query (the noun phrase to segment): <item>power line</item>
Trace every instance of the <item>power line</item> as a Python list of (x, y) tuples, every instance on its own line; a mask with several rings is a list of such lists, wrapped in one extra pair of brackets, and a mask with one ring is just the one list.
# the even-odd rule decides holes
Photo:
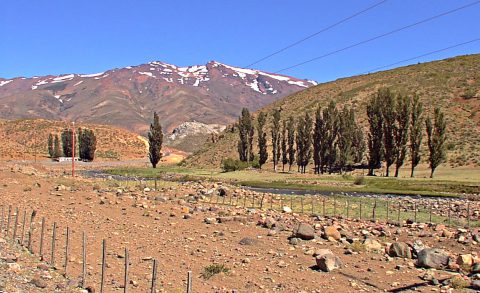
[(321, 30), (303, 38), (291, 44), (272, 53), (252, 63), (245, 67), (245, 68), (249, 68), (254, 65), (259, 63), (273, 56), (278, 54), (299, 44), (315, 36), (331, 29), (341, 24), (374, 8), (388, 1), (389, 0), (383, 0), (358, 12), (343, 19), (329, 26), (324, 28)]
[(388, 32), (376, 36), (348, 46), (340, 49), (335, 50), (320, 56), (302, 62), (282, 69), (273, 73), (278, 73), (312, 62), (335, 54), (376, 40), (393, 34), (415, 26), (425, 23), (444, 16), (472, 6), (476, 5), (480, 3), (480, 1), (476, 1), (469, 4), (464, 5), (460, 7), (442, 13), (419, 21)]
[(399, 64), (413, 60), (427, 56), (444, 51), (458, 47), (464, 45), (479, 41), (480, 41), (480, 38), (475, 39), (457, 44), (451, 46), (436, 50), (420, 55), (410, 58), (399, 61), (386, 65), (378, 67), (368, 71), (361, 73), (364, 74), (370, 73), (375, 71), (393, 66)]

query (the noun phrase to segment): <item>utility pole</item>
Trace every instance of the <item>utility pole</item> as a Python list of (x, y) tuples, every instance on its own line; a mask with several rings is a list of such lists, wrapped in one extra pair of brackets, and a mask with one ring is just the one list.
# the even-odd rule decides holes
[(72, 177), (75, 177), (75, 122), (72, 122)]

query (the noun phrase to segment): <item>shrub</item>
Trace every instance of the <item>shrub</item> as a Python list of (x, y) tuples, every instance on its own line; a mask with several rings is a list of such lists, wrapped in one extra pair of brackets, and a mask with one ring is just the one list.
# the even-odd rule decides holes
[(469, 286), (469, 282), (460, 276), (456, 276), (451, 279), (450, 278), (452, 288), (457, 289), (461, 289), (465, 288)]
[(248, 167), (248, 164), (237, 159), (227, 158), (222, 161), (222, 168), (224, 172), (230, 172), (235, 171), (242, 170)]
[(364, 176), (357, 176), (354, 181), (354, 185), (365, 185), (365, 180)]
[(227, 273), (230, 271), (229, 270), (225, 265), (221, 264), (212, 264), (203, 268), (203, 272), (201, 274), (202, 278), (203, 278), (206, 280), (210, 279), (212, 277), (217, 274), (222, 273)]

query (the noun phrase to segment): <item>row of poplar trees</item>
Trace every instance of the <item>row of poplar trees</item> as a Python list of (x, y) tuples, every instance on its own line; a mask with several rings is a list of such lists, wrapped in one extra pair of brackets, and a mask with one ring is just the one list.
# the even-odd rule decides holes
[[(348, 107), (338, 110), (333, 100), (325, 109), (318, 107), (313, 118), (308, 113), (296, 120), (292, 117), (281, 120), (281, 109), (275, 109), (272, 114), (271, 132), (272, 158), (275, 172), (281, 164), (284, 172), (287, 165), (290, 172), (292, 165), (296, 162), (299, 173), (306, 173), (307, 167), (313, 156), (315, 174), (327, 172), (331, 173), (337, 171), (341, 172), (352, 168), (354, 164), (360, 163), (366, 148), (363, 137), (363, 132), (357, 125), (353, 109)], [(254, 125), (252, 117), (248, 110), (244, 108), (238, 122), (239, 135), (238, 152), (241, 161), (250, 162), (254, 160), (255, 155), (253, 149)], [(267, 133), (265, 129), (267, 122), (267, 113), (259, 112), (256, 125), (258, 137), (258, 162), (260, 167), (265, 164), (269, 156), (267, 149)]]
[(446, 160), (446, 121), (444, 115), (438, 107), (434, 109), (433, 120), (429, 117), (424, 117), (424, 112), (423, 105), (420, 101), (417, 95), (411, 97), (404, 95), (394, 93), (388, 89), (381, 89), (368, 101), (367, 110), (367, 115), (369, 124), (368, 145), (368, 157), (369, 175), (374, 175), (375, 169), (380, 167), (384, 161), (385, 162), (387, 178), (390, 173), (390, 167), (395, 163), (395, 177), (398, 177), (399, 171), (406, 159), (409, 151), (411, 168), (411, 177), (414, 177), (414, 170), (421, 160), (422, 148), (422, 141), (424, 130), (426, 130), (428, 150), (428, 159), (431, 171), (430, 177), (433, 177), (434, 171), (440, 164)]
[[(48, 139), (48, 150), (50, 158), (57, 158), (63, 156), (68, 157), (72, 157), (73, 152), (72, 139), (72, 129), (64, 129), (61, 133), (60, 138), (58, 134), (54, 134), (50, 133)], [(76, 143), (78, 143), (78, 150), (79, 158), (84, 161), (93, 161), (95, 157), (96, 146), (97, 142), (96, 136), (93, 130), (83, 128), (79, 128), (77, 132), (77, 136)], [(60, 145), (60, 141), (61, 139), (61, 147)]]
[[(271, 129), (272, 161), (276, 172), (281, 163), (283, 172), (287, 164), (289, 172), (296, 161), (299, 172), (304, 173), (313, 156), (315, 174), (342, 172), (353, 169), (355, 165), (361, 164), (367, 150), (369, 175), (375, 175), (375, 170), (381, 167), (384, 161), (386, 168), (386, 176), (390, 176), (390, 168), (394, 163), (396, 178), (410, 151), (411, 174), (413, 178), (415, 168), (421, 160), (421, 149), (423, 133), (425, 125), (428, 140), (430, 168), (432, 178), (436, 167), (445, 160), (446, 123), (442, 112), (435, 108), (433, 120), (423, 118), (423, 107), (417, 96), (411, 97), (396, 94), (387, 89), (381, 89), (368, 101), (367, 110), (369, 129), (366, 139), (363, 128), (356, 121), (354, 108), (346, 106), (340, 110), (332, 100), (326, 108), (317, 107), (313, 119), (308, 112), (297, 120), (292, 117), (281, 120), (281, 109), (275, 109), (272, 114)], [(260, 167), (267, 162), (269, 155), (267, 148), (267, 114), (261, 111), (257, 117), (256, 126), (248, 109), (244, 108), (238, 122), (239, 137), (238, 150), (240, 161), (252, 162), (256, 156), (253, 149), (255, 125), (257, 129), (258, 161)]]

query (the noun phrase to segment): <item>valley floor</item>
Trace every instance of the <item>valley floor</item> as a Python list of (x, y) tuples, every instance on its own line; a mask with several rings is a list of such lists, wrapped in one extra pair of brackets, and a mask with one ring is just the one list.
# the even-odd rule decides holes
[[(460, 267), (453, 262), (447, 270), (428, 270), (417, 268), (415, 259), (389, 257), (384, 251), (392, 242), (403, 241), (411, 244), (418, 239), (426, 246), (444, 249), (455, 259), (461, 254), (471, 254), (477, 262), (478, 229), (459, 229), (438, 224), (403, 223), (399, 226), (392, 223), (316, 215), (284, 213), (263, 208), (248, 208), (215, 204), (209, 197), (219, 192), (223, 185), (206, 181), (180, 183), (161, 181), (157, 191), (137, 185), (123, 186), (119, 181), (76, 177), (73, 181), (66, 171), (56, 166), (4, 163), (0, 169), (0, 199), (6, 215), (8, 206), (19, 207), (19, 215), (36, 209), (37, 215), (34, 224), (33, 251), (38, 255), (41, 218), (46, 219), (46, 244), (44, 250), (46, 263), (50, 263), (52, 224), (56, 221), (57, 228), (55, 257), (58, 272), (63, 272), (66, 228), (70, 228), (70, 255), (68, 263), (68, 278), (78, 280), (81, 275), (82, 261), (82, 231), (87, 234), (87, 285), (99, 290), (101, 263), (101, 243), (104, 238), (107, 244), (106, 292), (120, 291), (123, 285), (124, 249), (128, 247), (130, 258), (130, 288), (132, 292), (148, 292), (151, 281), (152, 259), (158, 259), (157, 288), (162, 292), (184, 292), (188, 270), (192, 271), (194, 292), (326, 292), (367, 292), (400, 291), (414, 288), (423, 292), (451, 288), (447, 280), (441, 285), (432, 286), (432, 278), (441, 282), (456, 275)], [(329, 273), (319, 271), (313, 255), (321, 249), (329, 249), (342, 260), (343, 266)], [(313, 240), (290, 240), (292, 232), (299, 223), (304, 223), (313, 228)], [(229, 272), (214, 275), (208, 279), (204, 277), (213, 264), (225, 265)], [(333, 229), (338, 232), (340, 237), (328, 237), (327, 232)]]

